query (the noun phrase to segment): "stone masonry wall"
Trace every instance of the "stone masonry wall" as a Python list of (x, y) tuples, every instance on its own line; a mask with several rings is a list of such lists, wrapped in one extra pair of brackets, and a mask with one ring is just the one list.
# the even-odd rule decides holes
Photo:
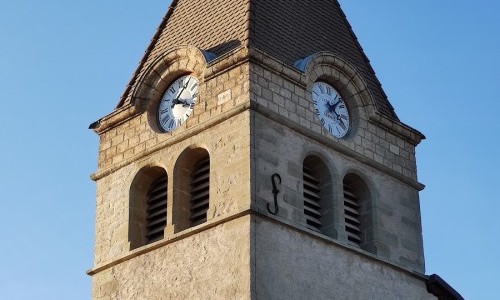
[(149, 149), (180, 135), (187, 133), (201, 126), (208, 121), (221, 117), (226, 113), (232, 110), (248, 101), (249, 82), (248, 79), (249, 76), (248, 65), (240, 65), (230, 70), (226, 73), (222, 73), (205, 81), (200, 83), (199, 89), (200, 93), (199, 102), (195, 107), (192, 115), (182, 127), (178, 128), (172, 133), (159, 133), (152, 130), (147, 111), (115, 127), (103, 132), (100, 136), (98, 163), (98, 172), (117, 165), (126, 161), (142, 155)]
[(169, 244), (154, 251), (148, 252), (107, 269), (93, 276), (93, 300), (146, 300), (189, 299), (193, 300), (202, 299), (250, 299), (250, 217), (248, 216), (209, 229)]
[(130, 199), (129, 193), (132, 182), (139, 171), (146, 166), (158, 166), (164, 168), (167, 172), (169, 189), (166, 233), (171, 236), (173, 188), (174, 183), (173, 170), (177, 159), (183, 151), (189, 147), (198, 146), (207, 149), (210, 155), (211, 168), (210, 173), (210, 207), (208, 219), (212, 222), (249, 208), (250, 189), (249, 150), (249, 116), (248, 112), (236, 116), (188, 139), (160, 150), (150, 156), (134, 162), (97, 181), (97, 193), (95, 239), (95, 266), (111, 261), (129, 253), (130, 249), (128, 238), (129, 203)]
[[(343, 178), (348, 174), (353, 173), (361, 177), (368, 186), (370, 193), (370, 224), (365, 224), (365, 230), (371, 231), (369, 240), (366, 241), (366, 249), (380, 258), (412, 271), (425, 273), (419, 199), (416, 178), (415, 145), (410, 141), (371, 121), (370, 117), (374, 112), (367, 108), (359, 99), (362, 92), (357, 95), (341, 87), (352, 83), (343, 83), (342, 75), (332, 67), (322, 67), (313, 69), (313, 73), (302, 75), (310, 78), (297, 80), (296, 72), (276, 63), (272, 64), (252, 64), (250, 70), (250, 84), (251, 101), (257, 105), (252, 115), (252, 120), (255, 182), (255, 206), (261, 213), (268, 214), (266, 204), (273, 201), (271, 175), (277, 172), (282, 177), (279, 217), (293, 225), (307, 230), (304, 212), (302, 163), (308, 155), (314, 155), (322, 159), (331, 173), (334, 193), (328, 201), (333, 201), (334, 233), (330, 236), (324, 236), (344, 245), (348, 245), (345, 223), (343, 196)], [(349, 135), (343, 139), (336, 139), (322, 126), (315, 112), (309, 89), (317, 77), (338, 84), (350, 109), (353, 127)]]
[[(174, 231), (172, 217), (173, 187), (173, 172), (176, 161), (183, 151), (189, 148), (198, 147), (206, 149), (210, 155), (210, 208), (208, 212), (208, 223), (217, 221), (250, 207), (250, 127), (249, 112), (244, 106), (248, 105), (249, 79), (248, 64), (230, 66), (228, 70), (218, 73), (220, 68), (216, 63), (209, 69), (197, 73), (200, 80), (199, 100), (190, 118), (172, 133), (158, 133), (151, 124), (151, 111), (147, 110), (114, 126), (100, 132), (98, 168), (94, 175), (97, 185), (97, 191), (95, 237), (95, 256), (94, 267), (113, 261), (129, 253), (128, 228), (130, 192), (131, 185), (136, 175), (142, 168), (156, 166), (164, 168), (168, 176), (169, 186), (166, 237), (171, 239)], [(195, 57), (188, 57), (188, 61), (181, 64), (186, 68), (199, 69), (199, 63)], [(177, 69), (179, 65), (172, 65), (171, 69)], [(184, 54), (180, 49), (177, 53)]]
[(253, 266), (256, 277), (254, 299), (292, 300), (309, 299), (331, 299), (354, 300), (364, 299), (379, 300), (395, 299), (416, 300), (438, 300), (435, 296), (427, 292), (424, 278), (400, 270), (389, 265), (372, 259), (320, 239), (315, 239), (275, 222), (270, 222), (262, 218), (254, 217), (252, 227), (255, 232), (253, 246), (253, 251), (256, 262)]
[[(310, 90), (294, 81), (283, 76), (278, 71), (266, 68), (258, 64), (252, 64), (250, 69), (251, 97), (253, 101), (288, 120), (296, 126), (323, 136), (332, 140), (331, 134), (321, 125), (319, 119), (315, 115), (315, 111)], [(368, 120), (368, 116), (360, 114), (355, 121), (355, 134), (352, 138), (335, 140), (335, 142), (365, 157), (389, 168), (413, 180), (417, 179), (416, 172), (415, 146), (410, 142)], [(282, 73), (299, 73), (283, 65), (279, 67)], [(324, 68), (318, 73), (333, 74), (332, 70)], [(324, 74), (313, 74), (318, 77)], [(357, 110), (362, 110), (358, 106)], [(351, 99), (343, 99), (349, 101)]]
[(282, 179), (279, 198), (280, 209), (278, 216), (293, 225), (306, 230), (306, 219), (304, 214), (303, 195), (303, 180), (302, 165), (305, 158), (309, 155), (315, 155), (323, 160), (327, 166), (332, 177), (333, 193), (330, 198), (321, 200), (333, 202), (335, 236), (322, 236), (348, 246), (343, 207), (343, 177), (351, 172), (361, 176), (370, 189), (370, 206), (373, 212), (374, 223), (367, 225), (368, 229), (373, 229), (373, 240), (369, 241), (370, 246), (374, 248), (374, 254), (378, 257), (408, 269), (424, 273), (424, 262), (422, 234), (418, 193), (414, 188), (376, 169), (360, 163), (346, 155), (332, 150), (324, 145), (307, 137), (289, 130), (284, 126), (257, 114), (253, 117), (255, 129), (255, 166), (256, 206), (260, 212), (267, 213), (266, 205), (273, 200), (271, 177), (274, 173), (280, 174)]

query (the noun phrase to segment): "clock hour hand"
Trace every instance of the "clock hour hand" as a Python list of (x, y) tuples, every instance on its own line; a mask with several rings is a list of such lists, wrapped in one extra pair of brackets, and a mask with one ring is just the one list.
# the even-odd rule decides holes
[(172, 108), (177, 104), (185, 104), (185, 101), (180, 101), (179, 99), (182, 94), (187, 87), (191, 79), (191, 77), (189, 77), (187, 82), (183, 85), (181, 90), (179, 92), (177, 96), (172, 102), (172, 104), (171, 108)]
[(177, 98), (173, 100), (172, 103), (171, 107), (173, 108), (173, 107), (178, 104), (182, 104), (185, 103), (181, 101)]
[(342, 123), (340, 115), (336, 112), (336, 107), (341, 103), (341, 99), (337, 97), (339, 96), (337, 95), (333, 101), (338, 100), (336, 103), (332, 104), (330, 104), (330, 101), (327, 101), (327, 107), (330, 112), (334, 114), (338, 122)]
[(339, 116), (336, 112), (335, 109), (338, 104), (340, 101), (335, 104), (330, 104), (329, 100), (328, 102), (327, 100), (326, 104), (329, 111), (334, 114), (337, 119), (339, 118)]
[(338, 96), (338, 94), (333, 101), (337, 100), (338, 98), (338, 100), (335, 104), (334, 103), (332, 108), (334, 112), (336, 108), (341, 102), (341, 100)]
[(186, 99), (183, 103), (183, 107), (188, 107), (194, 105), (194, 101), (193, 100), (195, 99), (190, 98), (192, 99)]
[(171, 107), (174, 108), (174, 106), (178, 104), (182, 104), (183, 107), (187, 107), (192, 105), (195, 103), (191, 100), (193, 99), (188, 99), (184, 100), (178, 99), (179, 100), (174, 100)]

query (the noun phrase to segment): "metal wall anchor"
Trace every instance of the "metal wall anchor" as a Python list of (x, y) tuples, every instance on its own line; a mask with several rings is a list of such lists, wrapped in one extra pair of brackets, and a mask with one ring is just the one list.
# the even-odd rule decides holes
[(273, 188), (272, 192), (274, 196), (274, 210), (273, 212), (270, 208), (270, 203), (267, 203), (267, 211), (273, 215), (277, 215), (278, 211), (279, 211), (278, 202), (278, 195), (280, 191), (277, 187), (278, 184), (281, 184), (282, 181), (280, 175), (276, 173), (274, 174), (273, 174), (271, 178), (272, 182)]

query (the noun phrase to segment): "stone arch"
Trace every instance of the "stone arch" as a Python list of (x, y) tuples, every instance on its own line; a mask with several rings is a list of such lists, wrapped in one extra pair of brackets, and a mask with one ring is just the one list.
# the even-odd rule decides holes
[(368, 116), (375, 114), (374, 98), (361, 74), (348, 61), (337, 55), (329, 52), (319, 52), (295, 62), (295, 67), (303, 73), (303, 77), (306, 90), (311, 91), (313, 84), (317, 81), (324, 81), (332, 85), (342, 96), (353, 116), (354, 122), (360, 119), (368, 119)]
[[(174, 171), (174, 177), (173, 181), (174, 185), (173, 194), (173, 217), (174, 231), (179, 232), (202, 223), (208, 221), (208, 216), (207, 212), (210, 205), (210, 154), (206, 148), (199, 146), (191, 146), (183, 151), (178, 158), (175, 164)], [(205, 161), (208, 160), (208, 194), (206, 200), (208, 201), (206, 209), (204, 208), (206, 214), (204, 222), (193, 222), (192, 217), (194, 207), (192, 199), (194, 193), (193, 178), (194, 173), (201, 162)]]
[[(319, 156), (314, 154), (308, 154), (303, 160), (302, 166), (303, 168), (303, 208), (306, 226), (311, 229), (319, 232), (333, 238), (337, 238), (337, 232), (335, 228), (335, 210), (334, 183), (330, 169), (325, 160)], [(316, 218), (319, 224), (314, 223)], [(311, 192), (317, 196), (311, 196)]]
[(136, 86), (132, 92), (132, 103), (138, 111), (142, 112), (147, 111), (149, 124), (156, 131), (160, 132), (156, 120), (156, 110), (158, 103), (169, 84), (178, 78), (184, 75), (190, 74), (196, 77), (200, 82), (200, 94), (203, 98), (204, 91), (202, 90), (204, 77), (208, 61), (212, 58), (212, 55), (193, 46), (179, 46), (171, 48), (165, 51), (154, 60), (138, 79)]
[[(148, 207), (148, 192), (152, 184), (159, 179), (164, 179), (165, 183), (165, 190), (168, 190), (168, 176), (166, 171), (163, 167), (148, 165), (140, 169), (135, 175), (130, 187), (129, 198), (129, 216), (128, 237), (131, 250), (144, 245), (145, 245), (149, 242), (147, 237), (148, 231), (147, 227)], [(166, 226), (166, 210), (165, 213), (165, 220), (164, 229)], [(163, 233), (159, 235), (163, 238)], [(165, 202), (165, 210), (167, 205)]]
[(344, 201), (347, 201), (346, 198), (346, 193), (353, 193), (358, 199), (359, 208), (360, 236), (360, 242), (357, 243), (350, 239), (348, 231), (348, 222), (349, 214), (346, 202), (344, 202), (344, 212), (346, 235), (347, 242), (353, 245), (359, 246), (361, 248), (372, 253), (376, 254), (377, 250), (375, 246), (375, 235), (376, 227), (375, 204), (374, 206), (376, 192), (373, 187), (373, 185), (363, 173), (355, 169), (349, 169), (343, 177), (342, 186), (344, 193)]

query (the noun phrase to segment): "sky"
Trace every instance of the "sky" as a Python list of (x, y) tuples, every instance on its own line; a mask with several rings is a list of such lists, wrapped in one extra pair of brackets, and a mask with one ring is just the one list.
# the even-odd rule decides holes
[[(169, 1), (161, 0), (12, 1), (2, 0), (0, 5), (0, 101), (2, 112), (0, 119), (0, 235), (0, 287), (3, 299), (71, 300), (90, 299), (91, 283), (85, 271), (92, 267), (95, 185), (88, 176), (96, 170), (98, 135), (87, 129), (89, 124), (112, 111), (169, 5)], [(339, 0), (384, 89), (401, 120), (424, 133), (427, 138), (417, 148), (418, 180), (427, 186), (420, 194), (427, 275), (437, 273), (469, 300), (496, 299), (500, 285), (500, 229), (498, 213), (500, 209), (499, 169), (500, 103), (500, 0), (441, 0), (401, 1), (397, 0), (355, 1)]]

